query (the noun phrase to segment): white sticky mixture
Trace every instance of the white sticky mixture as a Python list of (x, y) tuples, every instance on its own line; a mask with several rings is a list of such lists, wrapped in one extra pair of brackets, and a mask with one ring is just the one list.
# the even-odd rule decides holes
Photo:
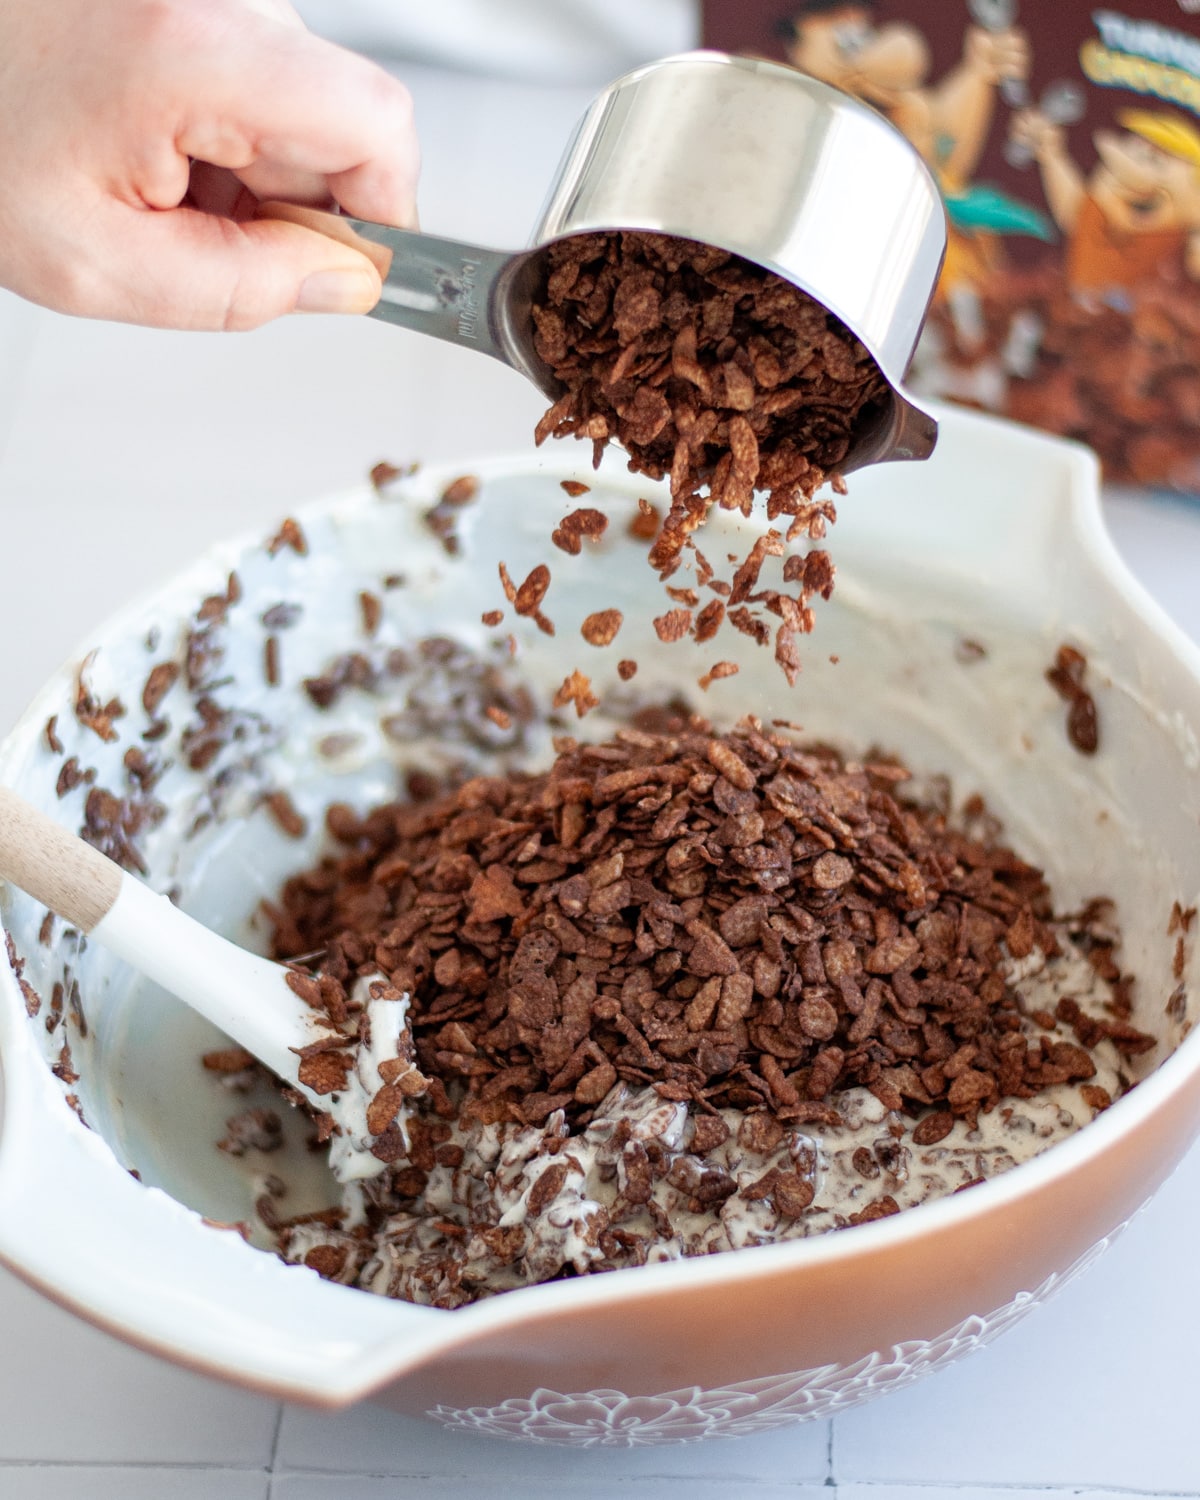
[[(288, 1260), (319, 1265), (325, 1275), (391, 1297), (447, 1307), (554, 1277), (772, 1243), (844, 1227), (866, 1211), (868, 1217), (916, 1206), (1009, 1170), (1068, 1136), (1093, 1117), (1078, 1084), (1058, 1085), (1029, 1100), (1005, 1099), (972, 1130), (960, 1119), (937, 1145), (915, 1145), (912, 1120), (890, 1111), (864, 1087), (843, 1091), (833, 1098), (844, 1124), (787, 1128), (765, 1116), (726, 1109), (700, 1126), (686, 1104), (665, 1101), (649, 1088), (635, 1092), (618, 1083), (581, 1134), (569, 1137), (560, 1111), (540, 1127), (444, 1123), (419, 1197), (399, 1203), (391, 1177), (350, 1183), (344, 1191), (342, 1229), (307, 1222), (283, 1231), (280, 1246)], [(1048, 960), (1036, 947), (1027, 959), (1008, 961), (1008, 977), (1031, 1011), (1051, 1011), (1062, 996), (1072, 996), (1087, 1014), (1101, 1016), (1110, 991), (1081, 953), (1062, 938), (1062, 952)], [(1117, 1098), (1125, 1087), (1118, 1051), (1106, 1040), (1093, 1049), (1097, 1072), (1087, 1083)], [(712, 1140), (724, 1126), (725, 1138), (700, 1154), (693, 1149), (698, 1127)], [(790, 1197), (772, 1189), (782, 1179)]]
[[(397, 1001), (370, 998), (370, 987), (373, 982), (387, 983), (386, 976), (378, 974), (364, 977), (357, 981), (352, 998), (366, 1009), (369, 1043), (355, 1048), (355, 1064), (345, 1086), (333, 1100), (316, 1099), (317, 1108), (329, 1109), (340, 1127), (330, 1140), (330, 1167), (339, 1182), (349, 1182), (378, 1175), (385, 1166), (370, 1150), (374, 1137), (368, 1125), (367, 1112), (371, 1101), (384, 1085), (379, 1064), (403, 1057), (401, 1041), (408, 1029), (409, 995)], [(406, 1126), (402, 1113), (397, 1123), (403, 1133)]]

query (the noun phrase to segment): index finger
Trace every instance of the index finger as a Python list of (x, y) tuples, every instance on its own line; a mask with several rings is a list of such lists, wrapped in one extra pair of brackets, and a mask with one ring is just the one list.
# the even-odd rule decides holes
[(404, 85), (373, 63), (307, 32), (255, 12), (221, 9), (197, 36), (194, 29), (171, 48), (170, 66), (179, 83), (180, 117), (175, 134), (176, 149), (188, 156), (239, 171), (263, 160), (295, 171), (325, 177), (336, 200), (353, 215), (409, 228), (414, 222), (419, 159), (411, 97)]

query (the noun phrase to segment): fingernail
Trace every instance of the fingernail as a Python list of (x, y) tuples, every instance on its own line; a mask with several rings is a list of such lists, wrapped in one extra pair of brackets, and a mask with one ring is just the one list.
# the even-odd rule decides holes
[(358, 270), (328, 270), (310, 274), (301, 285), (295, 307), (296, 312), (313, 313), (360, 314), (371, 310), (378, 298), (378, 283), (370, 276)]

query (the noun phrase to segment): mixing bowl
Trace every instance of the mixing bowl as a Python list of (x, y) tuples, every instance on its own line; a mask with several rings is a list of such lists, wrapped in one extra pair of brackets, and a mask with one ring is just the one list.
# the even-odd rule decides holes
[[(981, 417), (944, 410), (940, 448), (929, 464), (857, 474), (830, 543), (840, 573), (791, 690), (767, 652), (735, 633), (704, 646), (659, 643), (649, 621), (666, 605), (627, 522), (657, 490), (623, 472), (617, 453), (593, 476), (574, 447), (479, 464), (477, 498), (426, 517), (457, 473), (423, 471), (301, 510), (271, 538), (232, 543), (110, 621), (44, 689), (0, 749), (0, 778), (67, 825), (142, 863), (148, 882), (247, 946), (267, 940), (256, 906), (320, 851), (331, 800), (362, 808), (392, 796), (406, 769), (535, 763), (550, 754), (549, 696), (573, 668), (589, 672), (606, 705), (576, 731), (599, 735), (634, 706), (681, 697), (724, 726), (747, 712), (800, 724), (811, 738), (899, 752), (918, 774), (948, 774), (957, 796), (981, 790), (1018, 850), (1047, 869), (1061, 911), (1097, 895), (1115, 898), (1124, 935), (1122, 964), (1137, 976), (1134, 1022), (1162, 1038), (1138, 1087), (1078, 1133), (1007, 1175), (897, 1216), (813, 1239), (525, 1288), (452, 1312), (390, 1302), (285, 1265), (226, 1226), (251, 1222), (264, 1162), (215, 1150), (226, 1117), (241, 1107), (198, 1062), (217, 1039), (183, 1008), (7, 890), (0, 911), (14, 965), (0, 965), (0, 1259), (52, 1297), (132, 1342), (243, 1385), (334, 1408), (368, 1397), (461, 1428), (541, 1441), (633, 1444), (746, 1433), (849, 1406), (936, 1368), (993, 1336), (1078, 1271), (1144, 1203), (1188, 1148), (1200, 1110), (1200, 1040), (1187, 1036), (1195, 1014), (1193, 937), (1171, 913), (1195, 905), (1200, 879), (1200, 656), (1129, 578), (1102, 530), (1095, 465), (1085, 451)], [(1097, 754), (1078, 752), (1045, 672), (1063, 643), (1083, 651), (1101, 728)], [(505, 606), (497, 562), (517, 579), (547, 560), (553, 639), (525, 620), (484, 627), (481, 613)], [(287, 1184), (289, 1214), (333, 1201), (332, 1186), (292, 1117), (288, 1150), (265, 1161)], [(562, 514), (582, 503), (612, 516), (604, 541), (568, 558), (548, 541)], [(578, 634), (585, 614), (614, 606), (626, 612), (618, 649), (594, 650)], [(718, 515), (702, 543), (711, 560), (748, 550), (747, 524)], [(741, 669), (703, 692), (696, 681), (721, 656)], [(561, 480), (591, 484), (584, 500), (568, 499)], [(637, 659), (637, 677), (623, 685), (616, 659)]]

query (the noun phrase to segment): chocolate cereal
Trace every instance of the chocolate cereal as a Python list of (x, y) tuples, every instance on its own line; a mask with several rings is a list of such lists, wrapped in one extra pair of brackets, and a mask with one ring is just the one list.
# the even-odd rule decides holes
[[(563, 740), (548, 772), (483, 776), (360, 816), (331, 808), (327, 826), (341, 848), (287, 884), (275, 914), (275, 956), (321, 952), (321, 975), (292, 974), (293, 987), (344, 1035), (304, 1051), (304, 1080), (328, 1092), (345, 1082), (359, 981), (409, 999), (412, 1060), (370, 1106), (387, 1171), (363, 1185), (365, 1211), (352, 1227), (339, 1210), (272, 1224), (282, 1252), (346, 1283), (447, 1307), (532, 1281), (866, 1223), (1014, 1165), (1031, 1134), (1063, 1129), (1065, 1099), (1086, 1119), (1126, 1086), (1123, 1060), (1155, 1045), (1128, 1022), (1128, 996), (1103, 906), (1056, 917), (1042, 874), (1000, 843), (977, 801), (953, 819), (942, 799), (911, 792), (908, 772), (891, 760), (854, 762), (748, 719), (730, 734), (661, 710), (600, 745)], [(1028, 976), (1049, 975), (1038, 1003)], [(563, 687), (585, 696), (586, 677)]]
[[(686, 240), (637, 232), (607, 232), (572, 237), (549, 247), (547, 283), (533, 306), (536, 350), (565, 390), (536, 428), (536, 441), (569, 435), (591, 440), (595, 464), (609, 440), (622, 443), (632, 471), (670, 480), (672, 506), (661, 521), (647, 501), (634, 531), (652, 542), (648, 558), (664, 579), (679, 569), (685, 549), (713, 505), (749, 516), (756, 491), (766, 492), (768, 520), (789, 517), (785, 540), (820, 536), (834, 509), (830, 501), (814, 502), (815, 491), (830, 477), (836, 482), (854, 432), (887, 398), (887, 383), (865, 348), (834, 316), (793, 284), (728, 252)], [(757, 628), (743, 630), (762, 645), (776, 639), (776, 656), (791, 682), (800, 668), (795, 636), (813, 628), (809, 601), (814, 592), (828, 597), (833, 575), (824, 553), (810, 567), (800, 558), (785, 581), (801, 583), (798, 595), (754, 589), (765, 545), (760, 541), (735, 582), (733, 602)], [(555, 544), (572, 554), (580, 551), (580, 531), (570, 516), (554, 533)], [(766, 546), (775, 557), (784, 554), (784, 534), (772, 529)], [(663, 639), (682, 639), (692, 627), (688, 627)], [(779, 623), (762, 621), (764, 611), (775, 615)]]

